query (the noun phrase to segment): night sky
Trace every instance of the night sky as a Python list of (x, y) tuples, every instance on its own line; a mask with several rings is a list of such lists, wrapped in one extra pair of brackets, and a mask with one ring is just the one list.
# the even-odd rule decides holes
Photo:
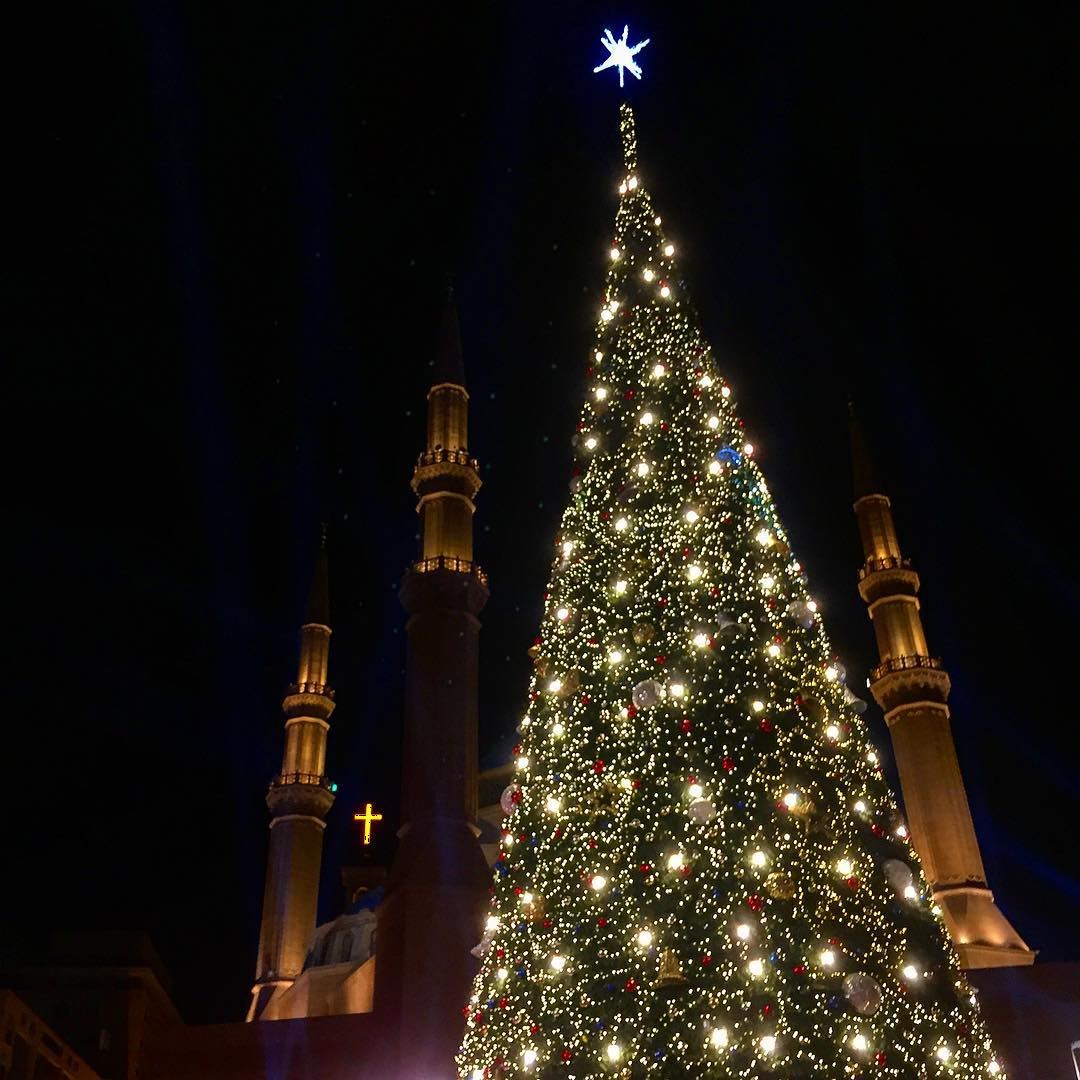
[[(903, 547), (922, 574), (925, 629), (953, 677), (953, 729), (991, 885), (1004, 912), (1044, 959), (1080, 959), (1076, 760), (1077, 550), (1071, 519), (1079, 458), (1076, 445), (1076, 143), (1066, 8), (799, 4), (619, 5), (140, 4), (41, 6), (17, 35), (20, 123), (6, 145), (19, 194), (8, 203), (8, 292), (16, 333), (7, 396), (9, 678), (4, 723), (0, 961), (39, 958), (52, 929), (144, 928), (174, 977), (176, 1002), (190, 1022), (242, 1019), (253, 973), (267, 839), (266, 782), (280, 768), (283, 687), (294, 677), (296, 637), (321, 520), (329, 523), (335, 712), (327, 768), (341, 788), (326, 831), (323, 917), (339, 911), (338, 868), (357, 854), (351, 811), (370, 798), (388, 814), (379, 857), (389, 857), (396, 810), (405, 633), (396, 588), (417, 541), (410, 471), (424, 440), (423, 407), (448, 279), (455, 281), (472, 405), (472, 449), (482, 463), (476, 546), (493, 588), (482, 635), (482, 750), (489, 765), (505, 759), (523, 705), (554, 536), (563, 505), (618, 183), (617, 78), (592, 75), (604, 26), (648, 38), (644, 81), (626, 89), (638, 112), (640, 172), (678, 248), (685, 279), (856, 692), (877, 655), (855, 583), (861, 556), (851, 502), (845, 399), (857, 399), (891, 496)], [(887, 752), (880, 710), (866, 713)]]

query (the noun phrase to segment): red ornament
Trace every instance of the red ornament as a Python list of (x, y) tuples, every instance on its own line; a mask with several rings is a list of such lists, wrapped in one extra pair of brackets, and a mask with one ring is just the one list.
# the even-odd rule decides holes
[(722, 760), (722, 767), (724, 771), (729, 772), (734, 768), (734, 760), (729, 756), (725, 756)]
[(690, 864), (685, 864), (681, 867), (681, 871), (682, 876), (687, 877), (690, 875), (692, 868)]
[(593, 766), (593, 770), (598, 774), (604, 770), (605, 766), (603, 760), (597, 760)]
[(668, 600), (666, 597), (662, 597), (657, 600), (658, 606), (662, 607), (666, 607), (668, 604)]
[(563, 828), (560, 826), (555, 829), (554, 833), (555, 839), (561, 838), (563, 834)]
[(638, 985), (633, 977), (627, 979), (625, 984), (625, 988), (628, 992), (632, 992), (636, 991)]
[(772, 732), (774, 728), (773, 722), (767, 718), (762, 718), (759, 726), (762, 731), (768, 733)]
[(640, 779), (633, 779), (631, 783), (632, 783), (632, 788), (635, 790), (639, 789), (641, 785)]
[(498, 1003), (500, 1008), (506, 1008), (508, 1004), (508, 998), (504, 996), (500, 998)]
[(523, 797), (522, 793), (519, 788), (513, 792), (511, 796), (511, 801), (516, 804), (521, 802)]
[(572, 1058), (572, 1052), (568, 1049), (564, 1049), (562, 1052), (561, 1057), (564, 1062), (569, 1062)]
[(599, 917), (597, 920), (597, 925), (600, 929), (606, 927), (608, 920), (604, 917)]
[(627, 711), (627, 715), (628, 719), (633, 719), (637, 715), (637, 711), (636, 707), (631, 704), (626, 707)]
[(655, 661), (658, 665), (662, 665), (666, 664), (667, 657), (666, 654), (660, 654), (655, 657)]
[(871, 830), (874, 836), (880, 837), (884, 835), (884, 831), (881, 825), (877, 823), (871, 825)]
[(712, 957), (708, 954), (704, 954), (701, 958), (701, 964), (706, 967), (710, 966), (712, 962)]
[(516, 743), (512, 750), (512, 754), (516, 756), (521, 753), (521, 743)]
[(879, 1051), (875, 1055), (875, 1062), (878, 1067), (884, 1067), (887, 1061), (887, 1058), (884, 1052)]
[(588, 705), (591, 700), (590, 695), (584, 693), (581, 698), (581, 703), (584, 705)]
[(639, 871), (644, 874), (647, 874), (651, 872), (652, 868), (651, 864), (645, 862), (639, 865)]
[(692, 727), (692, 723), (689, 718), (684, 717), (681, 722), (680, 725), (682, 732), (687, 733), (691, 731)]
[(520, 886), (514, 886), (514, 891), (515, 895), (521, 895), (524, 889)]
[(482, 1022), (483, 1016), (482, 1012), (478, 1011), (473, 1015), (473, 1021), (478, 1024)]
[(550, 929), (553, 925), (551, 920), (549, 918), (545, 918), (542, 923), (543, 929)]
[(597, 842), (594, 838), (590, 838), (588, 842), (589, 849), (595, 849), (597, 846)]
[(765, 1017), (771, 1015), (774, 1007), (770, 1004), (766, 1003), (766, 1004), (762, 1006), (762, 1013)]
[(806, 965), (798, 964), (793, 967), (793, 973), (797, 975), (801, 975), (805, 974), (806, 970)]
[(530, 1027), (530, 1033), (535, 1035), (539, 1033), (541, 1029), (539, 1024), (533, 1023)]
[(860, 880), (855, 876), (851, 876), (846, 879), (846, 883), (849, 888), (856, 891), (860, 885)]
[(682, 555), (684, 559), (690, 557), (692, 550), (690, 547), (684, 547), (682, 550)]
[(710, 596), (716, 597), (720, 595), (720, 591), (718, 586), (712, 586), (710, 589)]
[(505, 958), (505, 949), (499, 948), (496, 953), (497, 958), (501, 960)]
[(666, 431), (669, 429), (669, 425), (666, 421), (662, 421), (659, 426), (661, 431)]
[(632, 400), (635, 395), (635, 391), (633, 389), (629, 389), (625, 392), (624, 396), (626, 400)]
[(761, 897), (755, 894), (748, 895), (747, 903), (751, 910), (755, 912), (761, 910), (763, 903)]

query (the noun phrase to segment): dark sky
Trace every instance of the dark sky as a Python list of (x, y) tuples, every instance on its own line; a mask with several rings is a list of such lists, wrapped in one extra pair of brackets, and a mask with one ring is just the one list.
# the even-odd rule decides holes
[[(410, 469), (422, 445), (424, 399), (447, 277), (455, 279), (472, 400), (473, 448), (483, 464), (476, 548), (493, 581), (482, 640), (482, 747), (498, 762), (522, 708), (555, 526), (562, 509), (618, 178), (617, 79), (592, 75), (604, 26), (653, 39), (641, 57), (647, 80), (634, 86), (642, 175), (679, 246), (687, 283), (855, 688), (877, 657), (854, 577), (861, 558), (850, 502), (845, 397), (855, 394), (879, 454), (905, 549), (922, 573), (926, 632), (953, 675), (954, 732), (989, 877), (1002, 908), (1045, 959), (1080, 959), (1075, 694), (1078, 594), (1073, 526), (1076, 450), (1076, 149), (1067, 7), (789, 4), (642, 5), (194, 4), (37, 5), (32, 24), (14, 35), (21, 119), (6, 148), (21, 193), (8, 204), (9, 295), (17, 334), (7, 392), (10, 690), (5, 712), (0, 943), (8, 960), (38, 956), (52, 928), (139, 927), (150, 932), (174, 977), (177, 1003), (192, 1022), (242, 1018), (252, 977), (267, 836), (263, 793), (282, 751), (280, 696), (294, 673), (296, 634), (320, 519), (329, 521), (336, 711), (328, 767), (342, 787), (326, 833), (324, 916), (337, 913), (337, 871), (355, 852), (351, 810), (373, 798), (394, 822), (404, 643), (396, 586), (416, 543)], [(867, 714), (888, 749), (876, 708)]]

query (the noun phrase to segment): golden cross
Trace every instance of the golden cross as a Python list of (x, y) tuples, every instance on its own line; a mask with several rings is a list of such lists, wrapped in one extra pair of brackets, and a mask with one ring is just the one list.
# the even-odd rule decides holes
[(363, 837), (363, 845), (368, 847), (371, 843), (372, 823), (383, 820), (383, 815), (374, 813), (372, 803), (368, 802), (366, 805), (364, 814), (354, 813), (354, 822), (363, 822), (364, 826)]

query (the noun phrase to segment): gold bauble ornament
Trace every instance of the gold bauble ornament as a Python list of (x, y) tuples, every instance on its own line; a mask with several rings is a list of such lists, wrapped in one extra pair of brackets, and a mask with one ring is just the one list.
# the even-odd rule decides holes
[(796, 886), (792, 877), (788, 874), (781, 872), (773, 872), (767, 878), (764, 884), (765, 891), (773, 898), (787, 900), (792, 899), (796, 892)]
[(633, 627), (632, 636), (635, 644), (640, 645), (648, 644), (653, 638), (655, 634), (655, 626), (649, 622), (640, 622)]

